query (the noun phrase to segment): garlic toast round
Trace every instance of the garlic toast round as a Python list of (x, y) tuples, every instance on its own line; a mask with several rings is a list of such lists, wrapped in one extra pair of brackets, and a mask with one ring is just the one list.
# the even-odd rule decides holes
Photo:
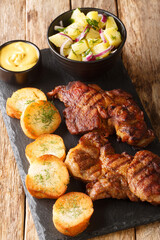
[(36, 140), (26, 146), (25, 153), (26, 157), (30, 163), (34, 162), (35, 159), (43, 155), (48, 154), (53, 155), (57, 157), (61, 160), (64, 161), (66, 155), (64, 142), (63, 140), (60, 136), (53, 134), (44, 134), (40, 136), (36, 139)]
[(26, 136), (30, 138), (35, 139), (41, 135), (44, 134), (48, 133), (52, 133), (57, 129), (61, 122), (61, 118), (59, 113), (55, 106), (50, 102), (48, 101), (38, 100), (35, 102), (31, 103), (26, 107), (21, 116), (20, 121), (20, 122), (22, 129)]
[(90, 218), (92, 215), (94, 210), (93, 209), (93, 204), (91, 198), (87, 195), (83, 193), (79, 192), (71, 192), (62, 196), (57, 200), (56, 201), (53, 207), (53, 222), (55, 226), (58, 231), (65, 235), (71, 236), (75, 236), (84, 231), (87, 227), (89, 223)]
[(18, 90), (12, 94), (11, 98), (8, 98), (6, 104), (6, 111), (8, 116), (15, 118), (20, 119), (20, 117), (22, 113), (28, 104), (37, 100), (43, 100), (47, 101), (47, 98), (44, 93), (40, 90), (36, 88), (26, 87), (28, 88), (23, 88)]
[(31, 195), (37, 198), (51, 198), (56, 199), (66, 192), (67, 186), (69, 182), (69, 174), (67, 169), (65, 165), (61, 160), (56, 157), (52, 155), (43, 155), (35, 160), (30, 166), (26, 178), (26, 185), (27, 189)]

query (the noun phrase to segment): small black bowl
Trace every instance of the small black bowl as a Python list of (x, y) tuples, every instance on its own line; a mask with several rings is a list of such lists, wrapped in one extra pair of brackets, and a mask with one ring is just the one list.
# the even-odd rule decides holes
[(90, 11), (98, 11), (99, 14), (103, 14), (107, 16), (112, 16), (114, 19), (116, 23), (121, 34), (122, 40), (121, 44), (118, 46), (117, 51), (116, 51), (105, 58), (98, 60), (88, 62), (71, 60), (65, 57), (64, 57), (57, 52), (55, 45), (51, 42), (50, 43), (49, 37), (58, 32), (54, 30), (54, 26), (59, 25), (60, 25), (60, 21), (62, 21), (64, 26), (65, 27), (69, 25), (69, 19), (70, 19), (73, 12), (73, 10), (68, 11), (60, 15), (55, 19), (53, 20), (48, 29), (47, 38), (49, 46), (52, 52), (55, 57), (57, 62), (61, 68), (69, 73), (69, 74), (82, 80), (84, 79), (85, 80), (93, 78), (102, 74), (106, 71), (110, 69), (114, 64), (121, 53), (123, 47), (125, 43), (127, 34), (126, 29), (122, 21), (113, 14), (107, 11), (101, 9), (95, 8), (81, 8), (80, 10), (85, 14), (86, 14)]
[(2, 80), (8, 83), (13, 84), (18, 84), (22, 85), (30, 83), (34, 81), (35, 81), (39, 74), (41, 59), (41, 53), (39, 49), (36, 45), (29, 41), (23, 40), (11, 40), (13, 41), (9, 41), (0, 46), (0, 50), (7, 45), (8, 45), (15, 42), (24, 42), (32, 45), (37, 51), (39, 56), (38, 59), (37, 63), (32, 67), (26, 70), (22, 71), (14, 71), (8, 70), (0, 66), (0, 80)]

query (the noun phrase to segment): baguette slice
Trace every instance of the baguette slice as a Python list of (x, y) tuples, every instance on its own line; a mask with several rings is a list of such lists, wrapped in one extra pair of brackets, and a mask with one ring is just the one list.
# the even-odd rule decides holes
[(57, 129), (61, 122), (61, 118), (59, 113), (55, 106), (50, 102), (48, 101), (38, 100), (35, 102), (31, 103), (26, 107), (21, 116), (20, 121), (21, 126), (24, 133), (30, 138), (35, 139), (41, 135), (44, 134), (48, 133), (52, 133)]
[(65, 146), (63, 140), (60, 136), (53, 134), (44, 134), (40, 136), (35, 140), (35, 141), (27, 145), (25, 150), (25, 154), (27, 158), (30, 163), (33, 163), (35, 159), (43, 155), (48, 154), (53, 155), (57, 157), (61, 160), (63, 161), (65, 158), (66, 154), (65, 150)]
[(57, 200), (56, 201), (53, 207), (53, 222), (55, 226), (58, 231), (65, 235), (71, 236), (75, 236), (84, 231), (87, 227), (89, 223), (90, 218), (93, 213), (93, 204), (91, 198), (87, 195), (83, 193), (79, 192), (71, 192), (62, 196)]
[(20, 119), (20, 117), (22, 113), (28, 104), (37, 100), (47, 100), (47, 98), (44, 93), (40, 90), (36, 88), (33, 88), (29, 87), (27, 88), (23, 88), (18, 90), (12, 94), (11, 98), (8, 98), (7, 100), (6, 107), (6, 111), (9, 116), (15, 118)]
[(62, 195), (63, 194), (64, 194), (67, 188), (67, 184), (69, 183), (69, 174), (67, 169), (64, 163), (56, 157), (52, 155), (43, 155), (35, 160), (30, 166), (26, 178), (26, 186), (28, 190), (31, 195), (37, 198), (51, 198), (56, 199)]

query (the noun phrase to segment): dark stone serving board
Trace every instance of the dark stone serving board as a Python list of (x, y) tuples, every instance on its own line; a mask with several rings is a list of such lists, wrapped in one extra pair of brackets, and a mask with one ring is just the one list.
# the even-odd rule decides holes
[[(11, 85), (9, 85), (0, 80), (0, 106), (8, 133), (20, 174), (24, 188), (35, 224), (40, 240), (61, 240), (74, 239), (63, 235), (56, 230), (52, 222), (52, 208), (55, 200), (33, 198), (26, 189), (25, 184), (25, 177), (28, 170), (29, 164), (25, 156), (25, 149), (26, 145), (33, 141), (25, 136), (21, 129), (19, 120), (8, 117), (5, 109), (6, 101), (18, 87)], [(141, 202), (135, 203), (128, 200), (105, 199), (101, 200), (94, 201), (94, 212), (89, 225), (86, 231), (73, 238), (78, 240), (87, 239), (97, 236), (140, 225), (149, 223), (160, 220), (160, 208), (158, 205), (157, 207), (145, 202)], [(36, 82), (29, 85), (39, 88), (46, 93), (58, 85), (66, 84), (70, 81), (76, 80), (74, 78), (66, 74), (63, 69), (59, 69), (49, 49), (45, 49), (41, 51), (42, 55), (42, 67), (39, 79), (36, 79)], [(92, 79), (92, 82), (96, 83), (101, 87), (106, 90), (121, 88), (131, 93), (134, 98), (140, 107), (144, 110), (138, 96), (120, 58), (114, 67), (110, 71), (106, 72), (100, 77), (96, 79)], [(62, 119), (62, 123), (55, 133), (60, 135), (64, 140), (67, 150), (76, 145), (80, 137), (71, 135), (66, 128), (62, 114), (65, 105), (56, 99), (55, 104), (61, 113)], [(125, 151), (133, 156), (138, 149), (136, 149), (124, 143), (118, 142), (116, 140), (116, 136), (111, 136), (110, 140), (116, 152), (119, 153)], [(69, 186), (67, 191), (85, 191), (85, 186), (81, 182), (71, 178)], [(146, 148), (159, 155), (160, 155), (160, 145), (157, 139)], [(145, 117), (148, 127), (152, 127), (146, 114), (145, 113)], [(82, 79), (86, 82), (87, 82), (87, 79)]]

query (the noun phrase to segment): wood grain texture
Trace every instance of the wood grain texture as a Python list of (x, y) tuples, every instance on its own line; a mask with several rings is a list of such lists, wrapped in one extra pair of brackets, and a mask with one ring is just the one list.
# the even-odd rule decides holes
[[(160, 24), (157, 23), (160, 21), (160, 2), (157, 0), (151, 1), (153, 0), (144, 1), (146, 0), (118, 0), (118, 11), (120, 19), (124, 22), (127, 30), (127, 40), (123, 52), (123, 61), (133, 82), (150, 119), (155, 132), (160, 139), (160, 96), (160, 60), (159, 56), (160, 48), (159, 41), (160, 43)], [(136, 228), (136, 239), (140, 240), (143, 239), (152, 240), (160, 239), (160, 223), (149, 224), (149, 225)]]
[(113, 13), (113, 14), (117, 15), (116, 2), (115, 0), (106, 0), (108, 1), (100, 0), (71, 0), (71, 5), (72, 9), (79, 7), (92, 7), (104, 9), (108, 11)]
[(24, 239), (27, 240), (37, 240), (39, 239), (37, 233), (33, 220), (28, 204), (27, 199), (26, 201), (26, 212), (25, 227), (25, 234)]
[(152, 223), (154, 224), (149, 224), (145, 226), (141, 226), (136, 228), (136, 240), (159, 240), (160, 238), (160, 224), (158, 223)]
[(1, 13), (0, 22), (1, 35), (0, 44), (1, 44), (7, 41), (9, 41), (15, 39), (25, 39), (26, 35), (26, 22), (25, 9), (26, 3), (25, 5), (25, 0), (15, 0), (9, 1), (11, 0), (6, 0), (4, 1), (0, 1), (0, 15)]
[[(3, 120), (0, 111), (0, 164), (0, 187), (1, 191), (0, 198), (0, 240), (8, 240), (12, 239), (15, 240), (19, 240), (23, 239), (24, 227), (24, 205), (25, 197), (16, 164), (11, 147), (10, 143)], [(25, 28), (26, 24), (25, 11), (25, 0), (12, 0), (12, 4), (9, 0), (0, 1), (0, 16), (1, 35), (0, 44), (13, 39), (25, 39)]]
[(23, 239), (24, 221), (24, 200), (25, 198), (21, 182), (17, 168), (13, 153), (11, 148), (9, 139), (6, 130), (2, 117), (1, 112), (0, 113), (0, 154), (0, 187), (1, 191), (0, 198), (0, 239), (3, 240), (12, 240), (10, 239), (16, 240)]
[(92, 238), (92, 240), (135, 240), (135, 237), (134, 228), (130, 229), (122, 231), (121, 231), (114, 233), (109, 234), (104, 236), (100, 236), (95, 238)]
[(53, 20), (55, 18), (60, 14), (70, 9), (70, 4), (69, 0), (61, 0), (55, 1), (47, 0), (49, 1), (43, 0), (36, 1), (30, 0), (26, 0), (27, 17), (26, 34), (26, 38), (31, 41), (35, 43), (39, 48), (46, 48), (48, 47), (47, 38), (47, 32), (49, 25)]
[(124, 48), (123, 55), (123, 60), (126, 67), (130, 76), (134, 83), (143, 104), (150, 118), (155, 131), (160, 140), (160, 137), (160, 96), (160, 70), (160, 60), (159, 56), (160, 48), (160, 23), (159, 25), (160, 17), (160, 0), (153, 0), (118, 0), (118, 8), (119, 16), (124, 23), (126, 27), (127, 31), (127, 41)]

